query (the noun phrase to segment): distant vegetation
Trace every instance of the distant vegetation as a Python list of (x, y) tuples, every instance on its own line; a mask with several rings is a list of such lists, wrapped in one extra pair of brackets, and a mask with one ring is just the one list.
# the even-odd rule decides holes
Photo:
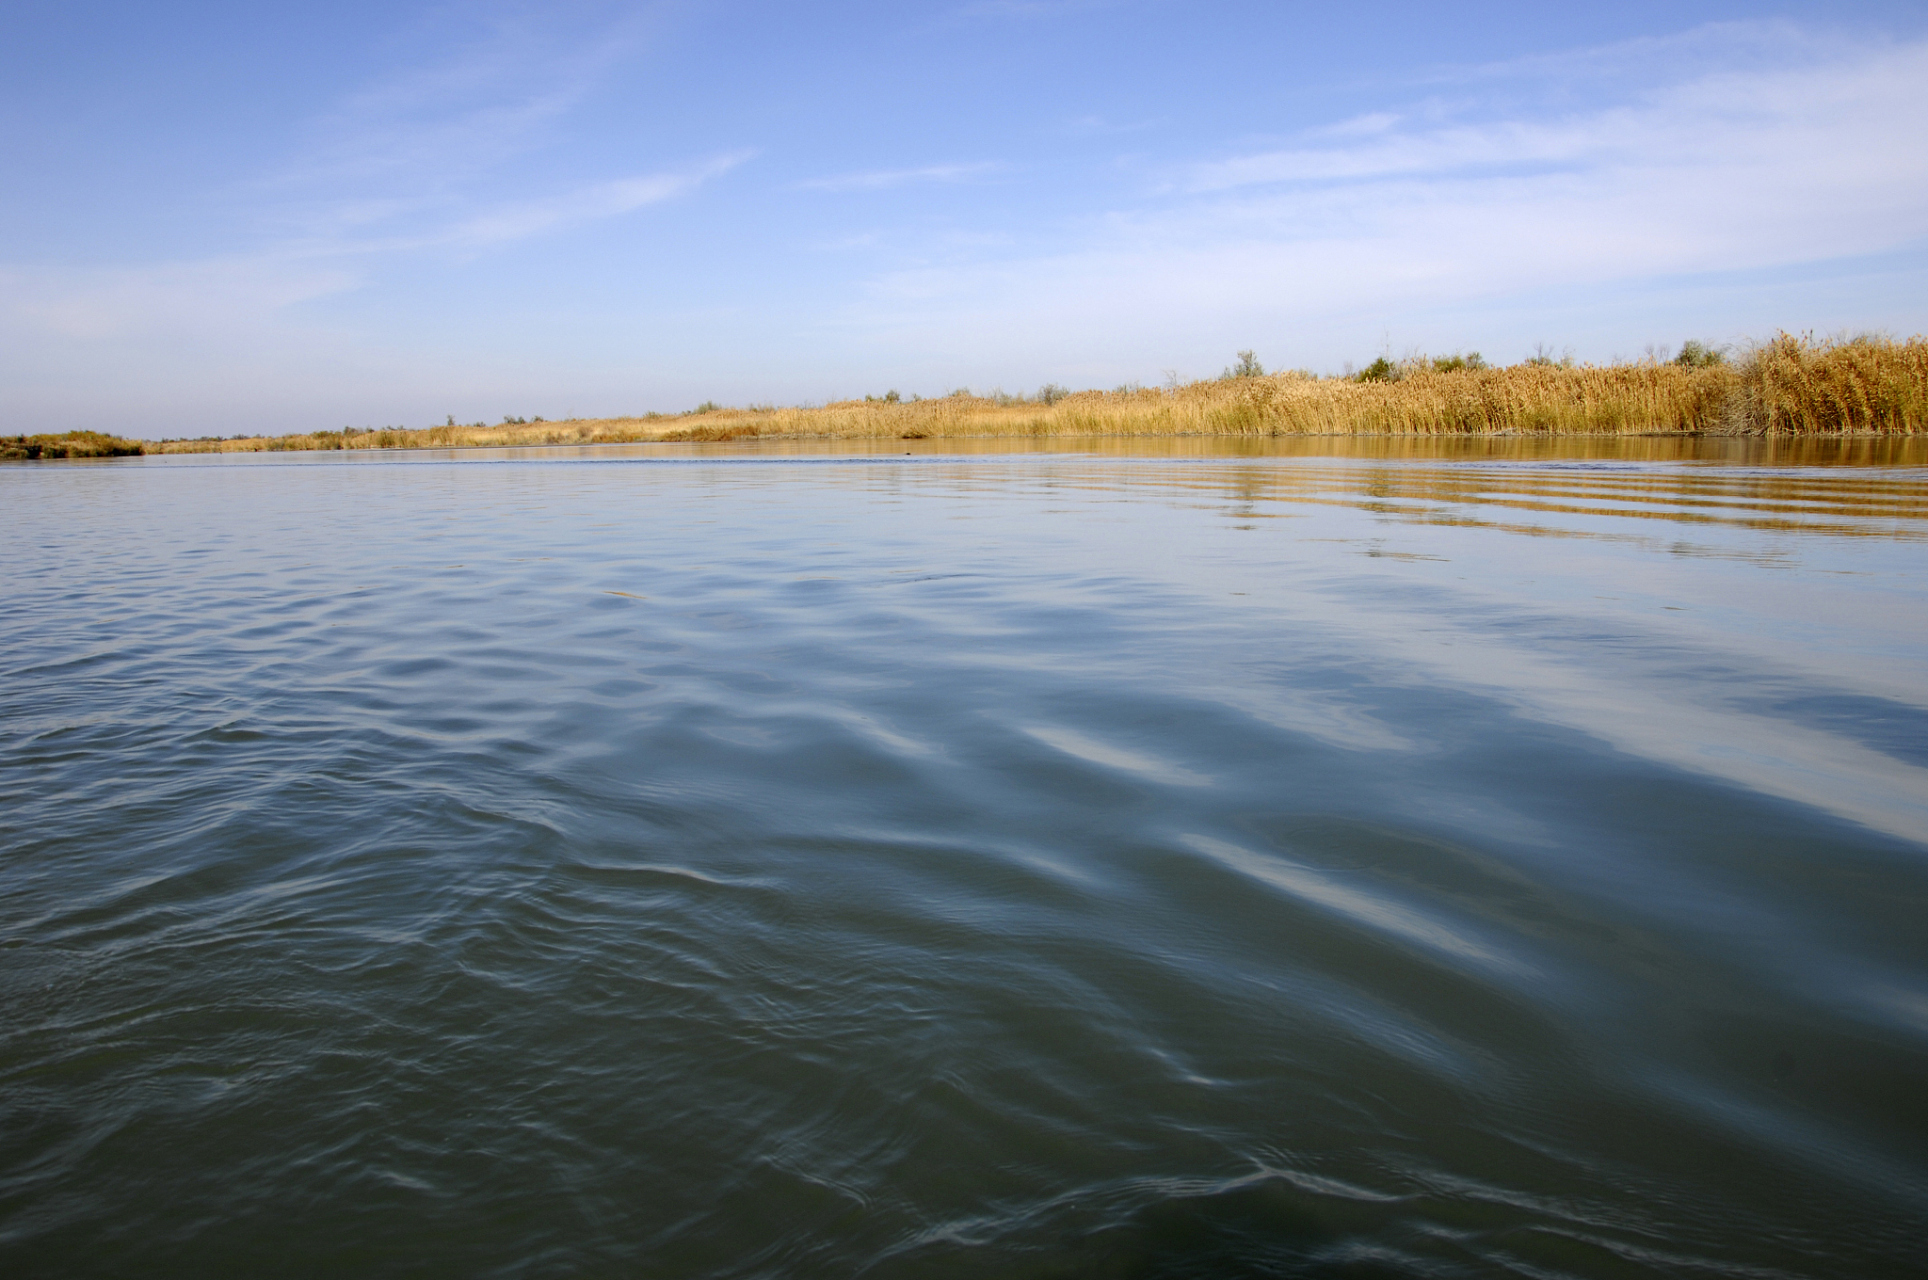
[(145, 449), (142, 442), (91, 431), (73, 431), (61, 434), (23, 435), (12, 437), (0, 437), (0, 459), (16, 460), (27, 459), (96, 458), (142, 455)]
[[(1588, 366), (1543, 347), (1519, 365), (1492, 367), (1476, 352), (1378, 359), (1354, 373), (1322, 377), (1302, 371), (1267, 374), (1253, 351), (1243, 351), (1219, 378), (1185, 384), (1174, 376), (1160, 389), (1128, 383), (1113, 390), (1072, 392), (1052, 382), (1030, 395), (958, 389), (937, 399), (905, 398), (895, 391), (811, 408), (724, 407), (710, 400), (685, 413), (555, 422), (509, 415), (498, 425), (448, 423), (433, 428), (325, 431), (291, 436), (166, 441), (145, 446), (148, 453), (586, 444), (663, 440), (705, 441), (789, 437), (900, 439), (1065, 435), (1580, 434), (1709, 433), (1741, 436), (1928, 433), (1928, 337), (1897, 340), (1871, 336), (1824, 340), (1784, 335), (1736, 354), (1699, 341), (1685, 342), (1677, 355), (1661, 348), (1634, 362)], [(0, 457), (81, 457), (143, 452), (141, 443), (86, 432), (0, 439)]]
[(1690, 339), (1684, 342), (1680, 352), (1674, 359), (1674, 363), (1691, 368), (1701, 368), (1725, 363), (1725, 348), (1710, 347), (1698, 341)]
[(1220, 380), (1225, 381), (1236, 379), (1261, 377), (1265, 375), (1265, 369), (1257, 359), (1254, 350), (1247, 349), (1239, 352), (1237, 364), (1228, 367), (1222, 372)]

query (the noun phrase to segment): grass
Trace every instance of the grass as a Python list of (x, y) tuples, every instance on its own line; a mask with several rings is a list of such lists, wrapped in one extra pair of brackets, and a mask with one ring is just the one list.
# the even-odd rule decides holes
[(1790, 436), (1928, 433), (1928, 338), (1857, 337), (1822, 341), (1783, 334), (1733, 358), (1696, 342), (1685, 345), (1680, 356), (1592, 367), (1542, 352), (1519, 365), (1491, 368), (1475, 353), (1398, 361), (1382, 358), (1356, 376), (1317, 377), (1302, 371), (1265, 375), (1250, 351), (1220, 378), (1153, 390), (1130, 384), (1111, 391), (1070, 392), (1052, 383), (1033, 397), (958, 391), (940, 398), (867, 397), (808, 408), (725, 408), (709, 401), (690, 413), (550, 422), (512, 418), (495, 425), (452, 423), (420, 430), (328, 431), (288, 436), (164, 441), (146, 448), (157, 453), (511, 446), (780, 438), (913, 439), (1069, 436), (1183, 436), (1256, 437), (1389, 434), (1426, 436), (1695, 434)]

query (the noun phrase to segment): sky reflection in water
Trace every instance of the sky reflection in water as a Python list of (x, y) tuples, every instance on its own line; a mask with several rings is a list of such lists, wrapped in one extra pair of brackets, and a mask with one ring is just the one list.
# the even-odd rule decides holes
[(923, 440), (878, 458), (832, 446), (161, 460), (6, 468), (0, 486), (14, 524), (0, 696), (0, 997), (0, 1261), (23, 1273), (910, 1275), (1908, 1275), (1928, 1222), (1928, 942), (1927, 456), (1912, 442), (1109, 442), (1018, 456)]

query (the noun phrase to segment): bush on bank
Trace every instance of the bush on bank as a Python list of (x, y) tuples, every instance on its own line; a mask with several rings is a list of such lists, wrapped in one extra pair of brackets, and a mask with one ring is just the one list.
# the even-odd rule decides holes
[(0, 459), (20, 460), (138, 456), (146, 452), (143, 443), (93, 431), (73, 431), (59, 434), (19, 435), (9, 438), (0, 436)]

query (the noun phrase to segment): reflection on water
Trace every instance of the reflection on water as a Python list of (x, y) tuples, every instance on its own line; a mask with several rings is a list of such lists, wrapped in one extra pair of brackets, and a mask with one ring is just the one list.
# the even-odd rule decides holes
[(13, 523), (0, 692), (0, 1261), (11, 1274), (655, 1274), (683, 1276), (1912, 1275), (1928, 1223), (1928, 658), (1926, 456), (1914, 441), (1348, 440), (907, 443), (883, 458), (840, 443), (133, 460), (0, 469)]
[[(1600, 461), (1757, 466), (1928, 466), (1928, 436), (1705, 437), (1673, 434), (1644, 436), (1406, 435), (1239, 437), (1216, 436), (988, 437), (885, 441), (855, 439), (745, 440), (719, 444), (682, 442), (605, 446), (563, 446), (502, 450), (412, 451), (418, 456), (481, 458), (575, 457), (584, 459), (633, 458), (758, 458), (916, 456), (1077, 456), (1123, 458), (1295, 459), (1421, 462), (1521, 462)], [(372, 459), (393, 459), (397, 453), (344, 455)]]
[[(1505, 529), (1512, 532), (1554, 536), (1641, 536), (1620, 522), (1628, 517), (1684, 524), (1728, 524), (1760, 529), (1919, 539), (1928, 503), (1920, 469), (1845, 470), (1816, 475), (1803, 470), (1735, 469), (1659, 472), (1646, 467), (1484, 467), (1464, 465), (1322, 463), (1289, 466), (1211, 467), (1198, 474), (1165, 473), (1158, 480), (1209, 502), (1229, 496), (1256, 517), (1265, 502), (1348, 506), (1399, 519)], [(1059, 483), (1104, 489), (1117, 486), (1116, 469), (1080, 471), (1069, 463), (1060, 469)], [(1605, 516), (1621, 518), (1598, 527), (1567, 519), (1533, 520), (1513, 512), (1543, 513), (1552, 517)]]
[(1134, 459), (1291, 459), (1405, 462), (1578, 462), (1685, 463), (1705, 466), (1928, 467), (1928, 436), (1847, 436), (1721, 437), (1672, 434), (1647, 436), (1403, 435), (1240, 437), (1217, 436), (979, 437), (904, 440), (850, 439), (751, 439), (720, 443), (684, 442), (494, 448), (172, 456), (177, 465), (395, 464), (410, 461), (659, 460), (822, 459), (1066, 457)]

